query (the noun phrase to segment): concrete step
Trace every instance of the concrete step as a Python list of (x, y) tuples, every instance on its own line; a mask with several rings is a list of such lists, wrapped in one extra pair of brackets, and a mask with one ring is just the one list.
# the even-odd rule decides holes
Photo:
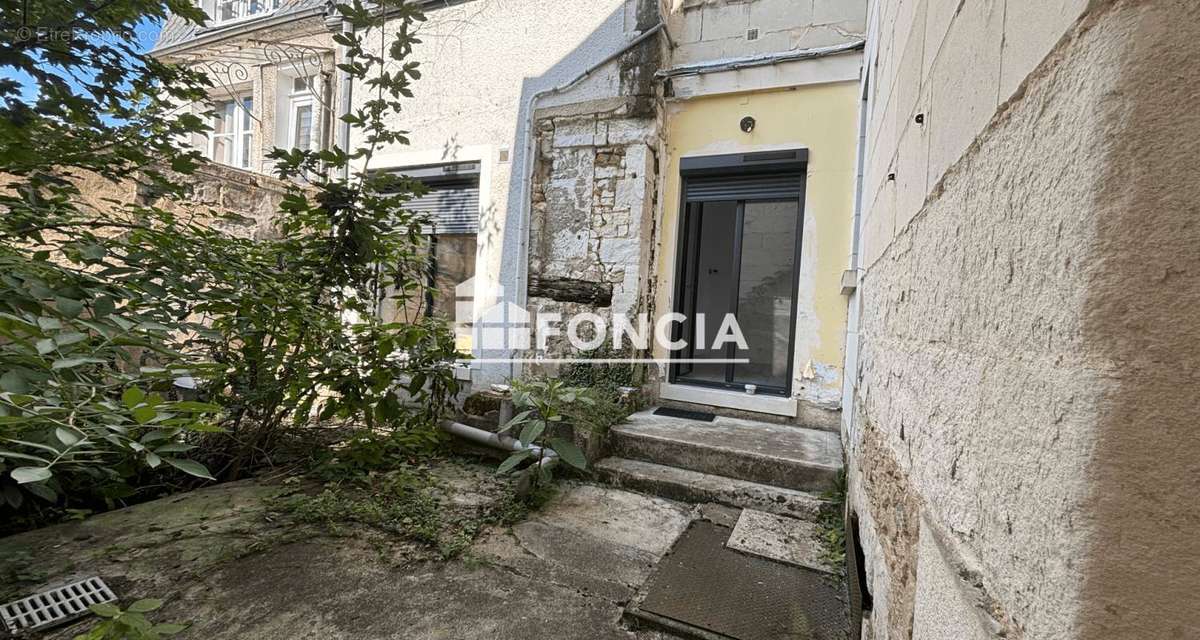
[(715, 503), (732, 507), (753, 509), (808, 520), (815, 520), (825, 502), (814, 494), (642, 461), (610, 456), (595, 463), (594, 469), (604, 481), (617, 487), (685, 502), (698, 503)]
[(841, 445), (838, 435), (830, 432), (720, 416), (709, 422), (655, 415), (652, 409), (633, 414), (624, 424), (614, 427), (610, 434), (614, 454), (620, 457), (798, 491), (823, 491), (833, 488), (842, 466)]

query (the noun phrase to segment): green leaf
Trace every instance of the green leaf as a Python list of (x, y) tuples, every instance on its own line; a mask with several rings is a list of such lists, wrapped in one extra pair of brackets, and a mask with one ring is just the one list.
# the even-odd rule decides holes
[(88, 338), (87, 334), (79, 332), (66, 332), (60, 334), (55, 337), (54, 342), (60, 347), (69, 346), (76, 343), (84, 341)]
[(194, 445), (176, 442), (172, 442), (156, 448), (154, 450), (155, 453), (160, 455), (168, 453), (182, 453), (198, 448)]
[(524, 423), (533, 411), (531, 410), (527, 410), (518, 414), (512, 418), (499, 429), (497, 433), (504, 433), (514, 427)]
[(203, 464), (189, 460), (165, 457), (164, 460), (172, 466), (190, 475), (201, 478), (215, 481), (208, 470)]
[(27, 393), (29, 390), (24, 378), (15, 370), (9, 370), (0, 376), (0, 390), (12, 393), (21, 394)]
[(56, 349), (56, 345), (54, 339), (46, 338), (37, 341), (36, 348), (39, 355), (45, 355), (51, 353)]
[(5, 450), (0, 450), (0, 459), (18, 459), (41, 463), (43, 465), (48, 465), (50, 460), (36, 456)]
[(214, 424), (201, 422), (187, 425), (184, 427), (190, 431), (201, 433), (225, 433), (226, 430)]
[[(6, 484), (0, 487), (0, 495), (2, 495), (5, 503), (13, 509), (17, 509), (21, 507), (24, 502), (24, 496), (17, 488), (12, 485)], [(38, 485), (28, 485), (31, 486), (40, 486)]]
[(109, 315), (115, 311), (115, 301), (111, 298), (106, 296), (97, 298), (93, 305), (93, 313), (95, 317), (100, 318)]
[(106, 618), (114, 618), (120, 614), (121, 610), (114, 603), (97, 603), (99, 604), (88, 605), (90, 610), (97, 615)]
[(80, 250), (80, 254), (84, 257), (90, 260), (97, 261), (102, 260), (107, 255), (107, 251), (103, 246), (93, 243), (83, 246)]
[(171, 410), (199, 413), (211, 413), (220, 411), (221, 407), (215, 404), (192, 401), (181, 401), (171, 405)]
[(145, 613), (157, 610), (163, 605), (163, 601), (159, 599), (142, 599), (134, 602), (128, 607), (127, 611), (138, 613)]
[(46, 444), (10, 438), (6, 438), (5, 441), (22, 445), (28, 447), (44, 450), (57, 456), (61, 453), (59, 450)]
[(541, 436), (545, 429), (545, 422), (538, 420), (530, 423), (521, 432), (519, 440), (526, 445), (530, 445), (536, 442), (537, 438)]
[(59, 441), (68, 447), (70, 447), (80, 442), (83, 438), (82, 436), (70, 430), (60, 427), (55, 429), (55, 434)]
[(22, 486), (25, 490), (39, 498), (49, 503), (55, 503), (58, 499), (57, 493), (46, 485), (41, 483), (30, 483)]
[(532, 451), (526, 449), (512, 453), (497, 469), (496, 474), (504, 474), (512, 470), (523, 461), (532, 456)]
[(146, 452), (146, 462), (149, 467), (153, 469), (161, 465), (162, 459), (160, 456), (153, 452)]
[(107, 361), (99, 358), (85, 357), (77, 357), (75, 358), (68, 358), (57, 360), (52, 364), (52, 369), (57, 370), (67, 369), (77, 367), (86, 364), (99, 364)]
[(133, 409), (132, 414), (135, 421), (140, 424), (145, 424), (155, 419), (159, 413), (153, 407), (144, 406)]
[(126, 407), (131, 409), (140, 403), (145, 398), (145, 393), (140, 389), (136, 387), (130, 387), (123, 392), (122, 397), (122, 401)]
[(53, 476), (51, 470), (47, 467), (31, 467), (26, 466), (15, 468), (10, 472), (13, 480), (19, 484), (24, 484), (36, 482), (41, 482), (49, 479)]
[(62, 324), (58, 319), (51, 317), (44, 316), (38, 318), (37, 321), (38, 326), (44, 331), (56, 330), (62, 328)]
[(551, 438), (550, 443), (551, 447), (565, 463), (580, 470), (585, 470), (587, 466), (587, 462), (586, 457), (580, 448), (572, 442), (559, 438)]
[(74, 318), (80, 315), (84, 308), (84, 304), (78, 300), (62, 297), (55, 297), (55, 306), (60, 313), (69, 318)]

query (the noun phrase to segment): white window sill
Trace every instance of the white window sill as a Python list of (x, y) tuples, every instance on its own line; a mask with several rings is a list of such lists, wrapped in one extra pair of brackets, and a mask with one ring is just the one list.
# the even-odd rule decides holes
[(222, 21), (217, 21), (213, 20), (205, 25), (206, 29), (211, 30), (219, 30), (245, 23), (273, 15), (278, 10), (274, 10), (256, 13), (238, 18)]

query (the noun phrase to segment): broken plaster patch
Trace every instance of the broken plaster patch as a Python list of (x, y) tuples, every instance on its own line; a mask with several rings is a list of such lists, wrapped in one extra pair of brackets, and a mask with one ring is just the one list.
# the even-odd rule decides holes
[(750, 509), (743, 509), (726, 545), (730, 549), (784, 563), (832, 573), (833, 569), (823, 560), (823, 551), (817, 526), (811, 522), (776, 515)]

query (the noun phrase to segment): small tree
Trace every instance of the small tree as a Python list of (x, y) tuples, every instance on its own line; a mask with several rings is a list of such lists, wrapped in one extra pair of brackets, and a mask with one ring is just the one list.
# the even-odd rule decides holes
[[(28, 73), (32, 87), (0, 80), (0, 173), (7, 177), (0, 198), (0, 369), (0, 492), (9, 508), (29, 508), (26, 493), (60, 505), (93, 507), (130, 496), (148, 474), (170, 467), (201, 478), (236, 477), (263, 458), (285, 427), (313, 413), (368, 424), (432, 424), (456, 388), (448, 365), (455, 356), (448, 329), (436, 323), (383, 324), (374, 313), (382, 291), (405, 297), (421, 290), (420, 221), (402, 207), (415, 185), (368, 171), (375, 146), (404, 140), (385, 126), (385, 115), (397, 112), (419, 73), (408, 57), (413, 43), (410, 26), (423, 17), (408, 2), (388, 1), (369, 9), (358, 1), (337, 7), (361, 31), (397, 23), (387, 59), (364, 50), (361, 36), (339, 35), (355, 58), (341, 67), (377, 95), (346, 120), (363, 132), (363, 149), (275, 152), (281, 177), (297, 181), (281, 204), (278, 238), (258, 242), (231, 235), (212, 223), (224, 214), (186, 210), (179, 198), (200, 159), (195, 151), (178, 149), (173, 141), (207, 130), (202, 118), (176, 110), (179, 104), (205, 100), (208, 81), (202, 74), (156, 61), (129, 45), (135, 24), (172, 13), (195, 22), (205, 18), (188, 0), (117, 0), (95, 6), (85, 0), (31, 2), (27, 15), (14, 3), (0, 5), (4, 22), (69, 26), (74, 37), (0, 41), (0, 64)], [(77, 182), (86, 175), (139, 180), (173, 206), (112, 202), (100, 211), (84, 204)], [(207, 403), (173, 399), (170, 382), (184, 376), (197, 380)], [(349, 181), (336, 179), (342, 167), (356, 167)]]

